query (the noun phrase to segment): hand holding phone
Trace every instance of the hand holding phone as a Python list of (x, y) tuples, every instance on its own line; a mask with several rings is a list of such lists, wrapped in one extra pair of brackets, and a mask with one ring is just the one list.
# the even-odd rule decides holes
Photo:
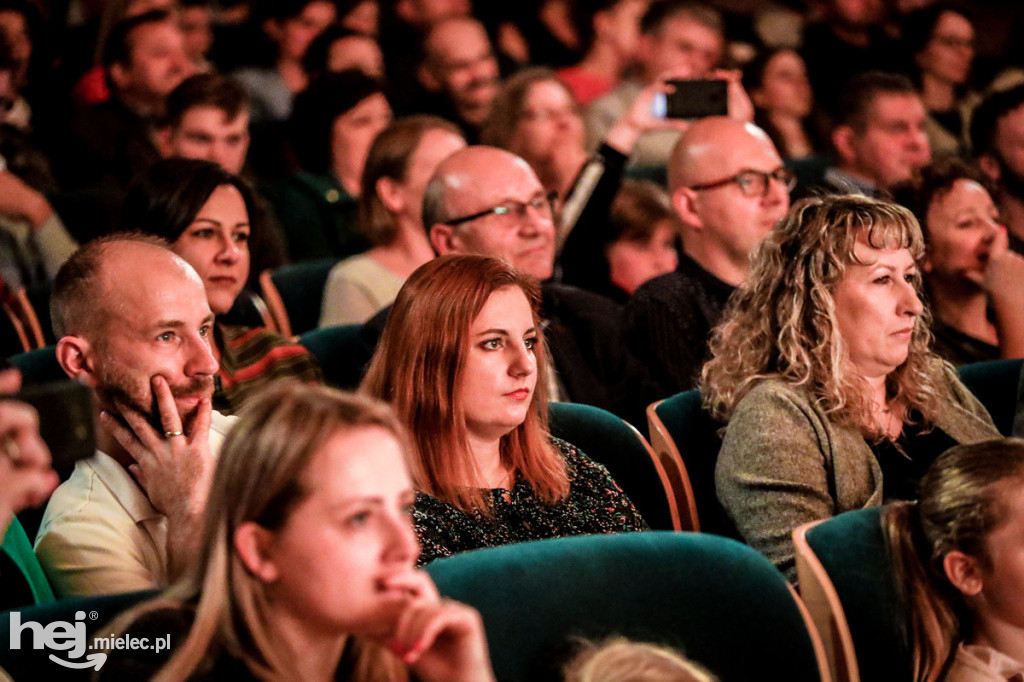
[(728, 81), (716, 79), (700, 79), (698, 80), (669, 80), (665, 82), (673, 89), (668, 93), (659, 93), (655, 96), (652, 109), (655, 116), (671, 119), (696, 119), (712, 116), (728, 115)]

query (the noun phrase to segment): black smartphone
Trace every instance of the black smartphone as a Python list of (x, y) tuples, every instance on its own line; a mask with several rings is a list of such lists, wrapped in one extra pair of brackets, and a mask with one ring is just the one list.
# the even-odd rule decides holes
[[(9, 398), (27, 403), (36, 409), (39, 417), (40, 434), (50, 451), (53, 467), (62, 480), (66, 480), (74, 468), (76, 462), (93, 455), (96, 447), (96, 428), (92, 392), (88, 387), (73, 381), (59, 381), (26, 386)], [(0, 395), (0, 400), (9, 397)]]
[[(670, 80), (666, 82), (673, 87), (674, 91), (664, 95), (663, 118), (682, 119), (697, 119), (709, 116), (728, 115), (727, 81), (721, 80), (706, 80)], [(655, 108), (659, 106), (656, 101)]]

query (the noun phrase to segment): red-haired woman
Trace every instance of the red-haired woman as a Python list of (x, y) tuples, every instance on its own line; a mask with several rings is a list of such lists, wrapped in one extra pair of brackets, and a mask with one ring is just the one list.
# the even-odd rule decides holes
[(397, 297), (382, 338), (361, 390), (391, 403), (413, 436), (415, 454), (411, 472), (418, 492), (413, 517), (422, 548), (420, 563), (461, 551), (549, 537), (644, 529), (644, 521), (604, 468), (567, 443), (553, 438), (547, 432), (546, 396), (551, 375), (537, 313), (539, 294), (537, 285), (501, 260), (478, 256), (444, 256), (422, 266), (409, 278)]

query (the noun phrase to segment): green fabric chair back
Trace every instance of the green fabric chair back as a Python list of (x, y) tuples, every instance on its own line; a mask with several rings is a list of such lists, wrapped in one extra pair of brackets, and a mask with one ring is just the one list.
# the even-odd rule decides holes
[(22, 375), (23, 384), (37, 384), (55, 381), (70, 380), (59, 364), (56, 358), (56, 346), (48, 346), (43, 348), (17, 354), (10, 358), (11, 364), (19, 369)]
[[(339, 262), (339, 258), (322, 258), (282, 266), (270, 272), (270, 278), (283, 304), (292, 335), (300, 335), (318, 327), (325, 286), (331, 269)], [(264, 297), (271, 306), (272, 295), (264, 290)]]
[(364, 357), (363, 352), (354, 352), (354, 349), (360, 347), (358, 341), (361, 325), (341, 325), (312, 330), (301, 335), (299, 341), (316, 359), (322, 371), (325, 383), (334, 387), (351, 390), (356, 389), (361, 381), (364, 367), (362, 363), (354, 358), (360, 359)]
[(717, 431), (723, 426), (702, 408), (700, 392), (696, 389), (691, 389), (671, 397), (661, 402), (654, 410), (676, 445), (690, 480), (702, 531), (740, 540), (740, 534), (719, 502), (716, 494), (714, 473), (721, 441)]
[[(32, 603), (36, 605), (50, 603), (56, 600), (53, 592), (34, 552), (33, 547), (21, 524), (18, 519), (14, 517), (4, 536), (0, 548), (17, 568), (28, 587), (32, 598)], [(7, 580), (0, 576), (5, 592), (8, 586)], [(19, 606), (26, 606), (31, 605), (27, 602)]]
[(559, 672), (574, 637), (599, 639), (614, 635), (670, 645), (715, 673), (722, 682), (774, 679), (796, 682), (827, 679), (819, 644), (811, 634), (783, 576), (761, 554), (733, 540), (699, 533), (650, 532), (560, 538), (472, 551), (434, 562), (427, 567), (443, 595), (472, 605), (482, 613), (497, 679), (507, 682), (539, 682), (562, 679)]
[(961, 380), (986, 408), (1001, 434), (1005, 436), (1011, 435), (1017, 403), (1020, 396), (1021, 380), (1021, 371), (1024, 360), (1018, 359), (979, 362), (961, 366), (958, 370)]
[(649, 526), (655, 530), (678, 530), (678, 514), (666, 488), (667, 484), (648, 445), (641, 435), (620, 418), (609, 412), (593, 406), (571, 403), (549, 403), (549, 427), (553, 435), (576, 446), (593, 460), (605, 466), (618, 484), (630, 498)]
[(911, 656), (902, 632), (902, 616), (890, 561), (880, 523), (881, 506), (841, 514), (812, 527), (806, 533), (807, 542), (832, 582), (849, 626), (861, 679), (865, 682), (881, 681), (908, 682), (912, 680)]

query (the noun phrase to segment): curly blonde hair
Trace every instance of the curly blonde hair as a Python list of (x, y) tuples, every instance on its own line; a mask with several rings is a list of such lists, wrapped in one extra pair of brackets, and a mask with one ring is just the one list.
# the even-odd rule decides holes
[[(917, 263), (923, 259), (925, 248), (920, 226), (910, 210), (889, 202), (854, 195), (813, 197), (796, 202), (757, 250), (748, 279), (733, 295), (710, 341), (711, 360), (702, 368), (701, 387), (706, 407), (718, 418), (727, 422), (741, 399), (762, 380), (772, 378), (805, 388), (822, 410), (838, 423), (855, 426), (866, 434), (879, 435), (863, 379), (848, 370), (846, 345), (838, 329), (834, 292), (850, 264), (862, 264), (853, 251), (861, 235), (874, 248), (907, 248)], [(926, 426), (930, 424), (943, 392), (944, 363), (931, 352), (930, 317), (926, 310), (915, 320), (907, 360), (886, 378), (887, 398), (898, 400)]]

